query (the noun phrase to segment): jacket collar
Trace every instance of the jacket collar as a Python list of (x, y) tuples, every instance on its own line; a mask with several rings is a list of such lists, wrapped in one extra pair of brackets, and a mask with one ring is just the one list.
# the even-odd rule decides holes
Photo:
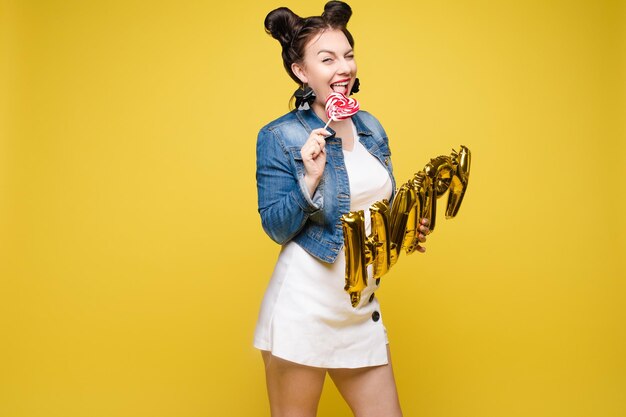
[[(296, 115), (300, 121), (308, 131), (318, 128), (323, 128), (325, 124), (311, 108), (304, 110), (295, 110)], [(351, 117), (359, 135), (366, 135), (371, 136), (372, 132), (360, 116), (359, 111)], [(337, 133), (331, 128), (332, 122), (327, 128), (333, 137)]]

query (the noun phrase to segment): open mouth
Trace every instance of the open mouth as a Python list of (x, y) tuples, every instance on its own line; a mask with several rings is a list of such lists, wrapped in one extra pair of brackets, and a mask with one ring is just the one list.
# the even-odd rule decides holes
[(337, 82), (330, 85), (333, 91), (336, 92), (346, 95), (348, 94), (348, 90), (349, 80), (345, 80), (343, 81)]

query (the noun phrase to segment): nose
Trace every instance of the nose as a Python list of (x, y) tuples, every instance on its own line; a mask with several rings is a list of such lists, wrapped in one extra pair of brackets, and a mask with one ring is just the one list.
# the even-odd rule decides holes
[(346, 74), (346, 75), (351, 73), (351, 67), (348, 62), (345, 58), (344, 58), (340, 60), (338, 71), (341, 74)]

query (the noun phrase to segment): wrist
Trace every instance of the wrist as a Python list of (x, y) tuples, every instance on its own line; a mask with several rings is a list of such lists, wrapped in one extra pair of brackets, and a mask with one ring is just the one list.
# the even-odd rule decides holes
[(321, 177), (317, 177), (317, 178), (313, 177), (310, 175), (305, 174), (304, 178), (304, 182), (306, 186), (310, 196), (314, 196), (313, 195), (321, 179)]

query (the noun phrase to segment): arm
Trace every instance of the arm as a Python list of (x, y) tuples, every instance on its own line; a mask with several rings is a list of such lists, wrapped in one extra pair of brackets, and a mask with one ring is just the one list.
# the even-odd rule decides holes
[(299, 155), (292, 156), (282, 145), (273, 132), (267, 129), (262, 129), (258, 135), (256, 152), (257, 162), (256, 174), (258, 197), (258, 210), (260, 214), (263, 228), (268, 235), (279, 244), (283, 244), (287, 242), (301, 230), (309, 216), (323, 208), (322, 196), (318, 189), (310, 198), (309, 189), (304, 177), (304, 169), (295, 171), (294, 164), (303, 164), (302, 159), (298, 160)]

